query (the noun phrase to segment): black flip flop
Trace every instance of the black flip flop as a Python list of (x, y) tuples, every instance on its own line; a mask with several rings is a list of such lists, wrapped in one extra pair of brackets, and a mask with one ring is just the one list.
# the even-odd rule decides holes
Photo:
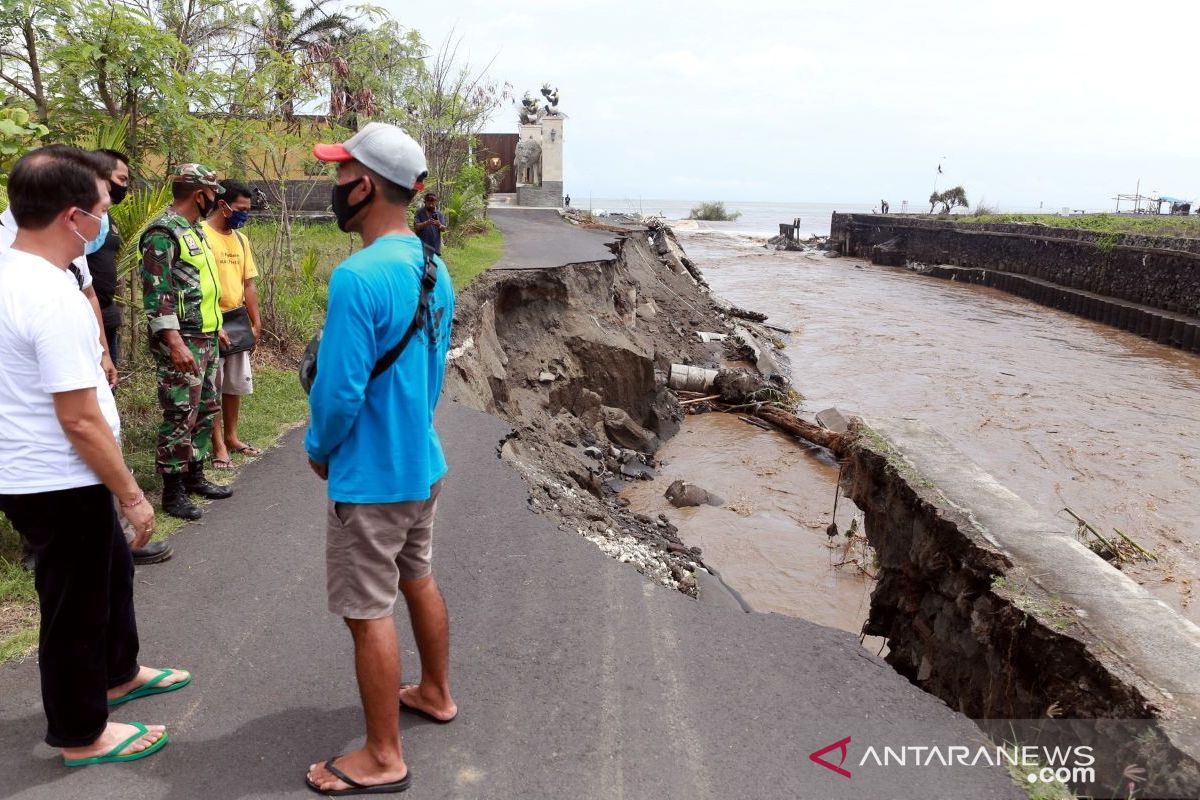
[(386, 794), (399, 793), (408, 789), (411, 783), (411, 768), (406, 774), (404, 778), (398, 781), (382, 784), (374, 784), (370, 785), (359, 783), (334, 766), (333, 762), (340, 756), (335, 756), (325, 762), (324, 767), (331, 774), (350, 787), (346, 789), (323, 789), (314, 783), (306, 776), (305, 780), (308, 787), (315, 792), (327, 796), (348, 796), (370, 794)]
[[(457, 718), (458, 714), (448, 719), (441, 719), (424, 710), (406, 704), (401, 700), (399, 704), (401, 710), (424, 718), (436, 724), (443, 725), (451, 723)], [(414, 688), (419, 684), (403, 684), (400, 688), (402, 690), (410, 688)]]

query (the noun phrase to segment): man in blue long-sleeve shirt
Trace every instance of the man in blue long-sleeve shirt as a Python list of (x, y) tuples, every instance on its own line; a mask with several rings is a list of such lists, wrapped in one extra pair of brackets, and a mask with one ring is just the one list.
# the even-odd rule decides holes
[[(401, 707), (445, 723), (458, 713), (448, 687), (448, 613), (430, 567), (432, 529), (438, 492), (447, 467), (434, 425), (434, 412), (442, 386), (454, 307), (451, 279), (439, 257), (428, 310), (410, 341), (391, 366), (373, 379), (374, 365), (403, 338), (417, 312), (424, 262), (422, 243), (407, 226), (407, 207), (426, 176), (426, 160), (418, 144), (395, 126), (372, 122), (343, 144), (316, 146), (317, 159), (339, 163), (332, 204), (340, 229), (361, 234), (364, 248), (339, 264), (330, 280), (327, 318), (317, 357), (319, 368), (310, 393), (310, 423), (304, 443), (314, 472), (328, 481), (327, 542), (327, 584), (330, 611), (344, 618), (354, 638), (356, 669), (368, 729), (365, 747), (310, 767), (307, 778), (310, 787), (322, 793), (358, 787), (378, 787), (382, 791), (402, 791), (411, 782), (400, 746), (399, 715)], [(406, 600), (423, 666), (419, 685), (400, 687), (400, 658), (393, 613), (398, 588)]]

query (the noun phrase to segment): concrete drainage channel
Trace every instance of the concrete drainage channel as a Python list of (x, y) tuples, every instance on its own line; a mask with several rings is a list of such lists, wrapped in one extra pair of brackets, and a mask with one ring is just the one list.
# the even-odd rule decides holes
[[(1078, 542), (1056, 519), (1045, 519), (927, 428), (873, 419), (855, 427), (845, 460), (842, 488), (865, 514), (867, 536), (879, 557), (879, 570), (865, 633), (888, 639), (888, 661), (911, 681), (975, 719), (1147, 719), (1135, 738), (1119, 732), (1093, 744), (1114, 757), (1096, 764), (1100, 780), (1118, 779), (1129, 764), (1145, 768), (1150, 778), (1136, 796), (1199, 797), (1200, 786), (1200, 631)], [(658, 443), (677, 432), (684, 412), (667, 382), (674, 364), (677, 383), (704, 380), (734, 349), (717, 334), (744, 336), (740, 350), (770, 357), (772, 332), (711, 295), (669, 231), (633, 231), (613, 245), (613, 259), (558, 268), (488, 272), (461, 296), (446, 390), (451, 399), (502, 417), (514, 428), (499, 450), (530, 483), (530, 505), (656, 581), (705, 601), (745, 608), (737, 594), (726, 590), (697, 549), (685, 546), (670, 518), (635, 515), (618, 494), (627, 481), (653, 477)], [(1054, 728), (1068, 747), (1082, 726)]]

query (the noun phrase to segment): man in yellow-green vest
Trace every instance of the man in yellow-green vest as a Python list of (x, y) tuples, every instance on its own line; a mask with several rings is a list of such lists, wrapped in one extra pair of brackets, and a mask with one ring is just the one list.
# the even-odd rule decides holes
[(148, 321), (150, 349), (155, 359), (159, 401), (163, 411), (156, 455), (156, 469), (163, 477), (163, 511), (173, 516), (192, 520), (200, 518), (201, 510), (190, 500), (189, 493), (217, 500), (231, 496), (232, 489), (210, 483), (204, 476), (204, 462), (211, 452), (213, 423), (221, 405), (214, 381), (218, 360), (218, 337), (223, 336), (218, 265), (199, 224), (215, 206), (222, 189), (215, 172), (197, 163), (180, 164), (171, 175), (173, 203), (146, 228), (140, 239), (144, 310)]

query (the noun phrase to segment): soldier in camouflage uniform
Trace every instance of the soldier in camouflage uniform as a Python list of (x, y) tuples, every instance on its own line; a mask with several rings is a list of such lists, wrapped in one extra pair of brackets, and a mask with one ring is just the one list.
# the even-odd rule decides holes
[(173, 203), (144, 231), (140, 240), (144, 309), (149, 325), (151, 350), (155, 359), (159, 401), (163, 411), (156, 455), (156, 468), (164, 476), (163, 511), (184, 519), (199, 519), (202, 511), (190, 500), (189, 493), (216, 499), (231, 497), (232, 489), (210, 483), (204, 476), (204, 462), (211, 452), (213, 422), (220, 409), (220, 397), (214, 383), (222, 321), (219, 305), (218, 266), (198, 223), (215, 207), (217, 196), (223, 192), (215, 173), (202, 165), (191, 163), (178, 166), (172, 176)]

